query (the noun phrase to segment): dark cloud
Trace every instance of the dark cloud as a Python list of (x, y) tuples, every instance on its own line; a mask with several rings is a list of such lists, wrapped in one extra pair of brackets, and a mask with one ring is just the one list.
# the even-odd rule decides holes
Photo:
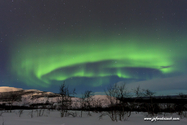
[(161, 66), (161, 68), (169, 68), (173, 66), (171, 66)]
[(185, 90), (186, 93), (187, 91), (186, 92), (187, 88), (187, 85), (186, 87), (187, 80), (187, 76), (185, 75), (181, 75), (183, 76), (178, 76), (166, 78), (159, 78), (145, 81), (135, 82), (127, 85), (128, 87), (128, 88), (132, 89), (138, 87), (136, 86), (140, 86), (143, 89), (151, 89), (149, 90), (157, 92), (158, 95), (160, 91), (167, 91), (167, 93), (172, 94), (177, 94), (175, 93), (176, 91)]

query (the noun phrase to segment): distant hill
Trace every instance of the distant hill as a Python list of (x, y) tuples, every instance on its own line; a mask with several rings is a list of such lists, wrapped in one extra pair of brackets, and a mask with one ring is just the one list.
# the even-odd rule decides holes
[[(10, 96), (11, 93), (16, 94), (20, 96), (22, 98), (17, 98), (17, 99), (13, 101), (13, 105), (22, 106), (29, 106), (35, 104), (44, 104), (46, 103), (54, 105), (58, 105), (58, 103), (60, 95), (56, 93), (40, 91), (40, 90), (33, 89), (25, 90), (21, 88), (17, 88), (13, 87), (2, 86), (1, 88), (0, 86), (0, 104), (7, 103), (5, 104), (11, 103), (9, 102), (13, 99)], [(103, 107), (107, 107), (110, 105), (110, 101), (107, 97), (106, 95), (94, 95), (93, 97), (92, 95), (92, 100), (91, 105), (95, 107), (99, 106)], [(181, 99), (181, 96), (177, 95), (172, 95), (174, 96), (154, 96), (155, 99), (162, 99), (158, 101), (164, 102), (163, 101), (164, 98), (165, 100), (169, 98), (173, 100), (176, 99)], [(81, 98), (73, 97), (72, 98), (71, 97), (72, 101), (73, 102), (72, 107), (80, 107), (82, 100)], [(142, 97), (143, 100), (145, 101), (150, 98), (148, 97)], [(129, 102), (134, 101), (134, 99), (129, 97)], [(187, 96), (186, 95), (182, 95), (186, 98), (187, 100)], [(115, 101), (115, 99), (116, 98), (112, 97), (113, 101)], [(128, 99), (128, 98), (125, 100), (126, 102)]]
[[(60, 95), (55, 93), (50, 92), (46, 92), (34, 89), (24, 90), (20, 88), (11, 87), (3, 86), (4, 87), (0, 87), (0, 104), (5, 103), (6, 103), (11, 99), (7, 97), (12, 93), (17, 94), (21, 96), (21, 100), (17, 101), (15, 101), (14, 100), (13, 105), (25, 106), (28, 106), (34, 104), (47, 103), (45, 102), (56, 105), (59, 100)], [(101, 105), (103, 107), (107, 107), (110, 103), (110, 102), (106, 95), (94, 95), (92, 98), (92, 105)], [(77, 106), (79, 107), (81, 102), (81, 98), (73, 97), (72, 96), (73, 106), (73, 107)]]
[(5, 86), (1, 86), (3, 87), (0, 87), (0, 92), (6, 92), (17, 91), (24, 90), (22, 88), (18, 88)]

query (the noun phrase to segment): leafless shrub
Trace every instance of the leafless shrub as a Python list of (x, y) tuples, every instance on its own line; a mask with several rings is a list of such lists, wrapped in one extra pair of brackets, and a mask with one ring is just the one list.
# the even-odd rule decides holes
[(29, 114), (31, 117), (32, 119), (34, 114), (33, 115), (34, 111), (35, 110), (31, 110), (31, 112), (29, 112)]
[[(83, 93), (81, 98), (82, 100), (81, 104), (82, 108), (83, 110), (83, 108), (88, 111), (88, 115), (91, 116), (90, 109), (92, 106), (93, 98), (92, 98), (94, 94), (92, 91), (87, 91), (89, 90), (86, 91)], [(81, 111), (81, 118), (82, 116), (82, 109)]]
[(67, 112), (66, 115), (67, 116), (77, 117), (77, 113), (75, 112)]
[(68, 109), (72, 108), (71, 105), (72, 107), (72, 102), (71, 98), (73, 98), (69, 95), (73, 95), (77, 93), (75, 93), (75, 88), (72, 93), (71, 91), (70, 93), (69, 88), (65, 85), (65, 81), (60, 87), (60, 94), (59, 92), (60, 95), (58, 103), (59, 103), (60, 107), (59, 109), (61, 114), (61, 117), (64, 117), (67, 112)]
[(19, 101), (21, 101), (22, 94), (21, 96), (22, 91), (10, 91), (12, 92), (8, 92), (0, 93), (0, 100), (6, 102), (8, 105), (9, 103), (10, 110), (9, 108), (9, 112), (12, 112), (12, 107), (14, 102)]
[[(179, 113), (177, 114), (181, 117), (179, 118), (187, 118), (187, 104), (185, 103), (179, 103), (181, 104), (177, 103), (175, 104), (174, 105), (174, 109)], [(179, 93), (179, 97), (182, 99), (186, 99), (187, 97), (187, 95), (183, 94), (184, 93)]]
[(1, 111), (0, 114), (1, 119), (2, 117), (2, 125), (4, 125), (4, 120), (3, 113), (5, 112)]
[(4, 121), (3, 112), (0, 112), (0, 116), (2, 117), (2, 125), (4, 125)]
[(44, 114), (45, 109), (36, 109), (37, 115), (37, 117), (45, 115)]
[(23, 109), (18, 111), (18, 112), (20, 118), (23, 113)]
[(116, 119), (111, 115), (113, 114), (107, 113), (103, 113), (99, 116), (99, 120), (102, 119), (103, 116), (108, 116), (112, 121), (116, 121)]
[(125, 116), (125, 114), (128, 114), (128, 118), (131, 114), (131, 112), (129, 111), (125, 111), (125, 107), (129, 107), (129, 103), (124, 100), (124, 98), (128, 96), (129, 94), (125, 85), (125, 83), (119, 85), (116, 83), (112, 86), (110, 86), (106, 89), (108, 90), (104, 90), (106, 95), (110, 102), (110, 109), (107, 114), (104, 114), (100, 116), (106, 115), (110, 116), (112, 121), (116, 121), (120, 120), (121, 121), (126, 119)]

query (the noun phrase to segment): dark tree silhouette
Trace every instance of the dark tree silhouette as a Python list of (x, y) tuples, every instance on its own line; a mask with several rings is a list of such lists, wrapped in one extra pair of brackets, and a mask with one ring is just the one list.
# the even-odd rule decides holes
[(82, 94), (81, 100), (82, 98), (81, 106), (82, 104), (81, 116), (82, 118), (82, 110), (85, 109), (88, 111), (88, 115), (91, 116), (90, 110), (92, 106), (93, 98), (91, 97), (95, 94), (91, 91), (88, 90), (86, 91)]
[(60, 87), (60, 90), (59, 95), (60, 93), (59, 101), (58, 102), (60, 107), (61, 117), (64, 117), (67, 112), (68, 109), (73, 108), (71, 107), (72, 103), (72, 101), (71, 97), (72, 99), (71, 95), (75, 95), (76, 94), (75, 89), (71, 92), (70, 93), (69, 88), (65, 85), (65, 81)]

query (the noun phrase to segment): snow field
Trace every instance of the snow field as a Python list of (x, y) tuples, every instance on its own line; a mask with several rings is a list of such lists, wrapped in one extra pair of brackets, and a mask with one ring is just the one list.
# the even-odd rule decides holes
[[(181, 121), (158, 121), (154, 122), (148, 121), (144, 121), (144, 118), (149, 116), (146, 116), (147, 113), (140, 113), (136, 114), (134, 111), (128, 119), (124, 121), (114, 122), (107, 116), (105, 116), (101, 119), (99, 119), (99, 115), (100, 117), (101, 113), (93, 113), (92, 111), (92, 116), (88, 116), (87, 113), (88, 112), (83, 112), (83, 117), (80, 117), (80, 111), (72, 111), (70, 112), (75, 112), (79, 115), (76, 117), (74, 117), (70, 116), (61, 118), (60, 116), (60, 112), (55, 110), (54, 111), (50, 111), (46, 110), (45, 111), (43, 116), (37, 116), (37, 112), (35, 109), (33, 113), (34, 115), (32, 119), (30, 116), (31, 110), (24, 110), (20, 118), (19, 115), (19, 110), (15, 110), (11, 112), (13, 113), (5, 112), (4, 111), (1, 117), (0, 115), (0, 125), (2, 124), (3, 125), (3, 121), (4, 121), (4, 125), (115, 125), (125, 125), (123, 124), (132, 125), (143, 125), (156, 124), (163, 125), (167, 124), (172, 125), (186, 125), (187, 123), (187, 118), (183, 118), (179, 120)], [(164, 117), (176, 117), (180, 118), (178, 115), (174, 114), (168, 114)], [(163, 115), (161, 114), (157, 116), (159, 117), (163, 117)], [(38, 111), (40, 110), (39, 108)]]

